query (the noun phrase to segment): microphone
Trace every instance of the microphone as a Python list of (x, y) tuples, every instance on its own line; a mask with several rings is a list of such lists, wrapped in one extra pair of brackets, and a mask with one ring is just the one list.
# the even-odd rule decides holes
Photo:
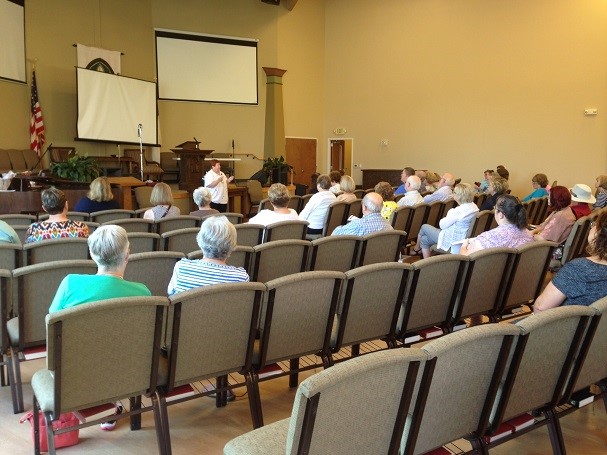
[(31, 173), (40, 163), (44, 157), (52, 147), (52, 142), (47, 148), (45, 152), (41, 155), (36, 163), (30, 170)]
[(200, 143), (199, 142), (196, 137), (193, 137), (193, 138), (196, 143)]
[(142, 136), (142, 124), (138, 124), (138, 137), (141, 138)]

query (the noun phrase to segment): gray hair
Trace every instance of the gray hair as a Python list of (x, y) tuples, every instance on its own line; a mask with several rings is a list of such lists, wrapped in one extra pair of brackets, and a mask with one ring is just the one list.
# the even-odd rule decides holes
[(287, 207), (289, 202), (290, 198), (287, 187), (280, 183), (274, 183), (269, 189), (268, 194), (268, 198), (271, 204), (274, 206), (282, 208)]
[(453, 191), (455, 195), (459, 199), (456, 201), (460, 204), (469, 203), (473, 201), (476, 190), (471, 184), (465, 183), (461, 183), (456, 185)]
[(110, 269), (117, 269), (125, 260), (129, 251), (129, 242), (126, 230), (120, 226), (116, 225), (99, 226), (89, 237), (87, 241), (91, 257), (99, 267)]
[(200, 248), (203, 252), (205, 258), (223, 260), (227, 259), (236, 246), (237, 242), (237, 233), (235, 228), (231, 222), (223, 215), (207, 217), (203, 222), (200, 230), (196, 237), (197, 242)]
[(421, 186), (421, 181), (420, 177), (416, 175), (412, 175), (407, 178), (407, 182), (411, 190), (418, 190)]
[(362, 200), (362, 204), (369, 212), (374, 213), (380, 213), (383, 207), (383, 201), (382, 197), (379, 193), (375, 192), (369, 192), (364, 196)]
[(198, 187), (200, 188), (195, 189), (193, 193), (193, 199), (195, 203), (199, 207), (204, 207), (208, 206), (211, 201), (212, 196), (210, 192), (207, 188), (203, 187)]

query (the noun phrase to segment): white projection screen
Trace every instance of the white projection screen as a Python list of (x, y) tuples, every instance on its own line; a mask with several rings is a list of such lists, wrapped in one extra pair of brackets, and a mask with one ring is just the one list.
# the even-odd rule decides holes
[(146, 145), (157, 145), (157, 121), (156, 84), (152, 82), (80, 68), (76, 68), (77, 72), (78, 117), (77, 124), (77, 139), (121, 143), (139, 143), (138, 130), (138, 125), (142, 124), (142, 142)]
[(25, 44), (24, 11), (24, 0), (0, 0), (0, 79), (26, 83)]
[(164, 100), (192, 101), (239, 104), (258, 104), (257, 40), (204, 35), (156, 29), (156, 56), (159, 99)]

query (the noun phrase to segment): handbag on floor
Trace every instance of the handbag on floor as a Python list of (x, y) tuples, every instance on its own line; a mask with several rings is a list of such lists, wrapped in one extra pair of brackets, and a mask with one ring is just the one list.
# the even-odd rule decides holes
[[(55, 448), (67, 447), (78, 444), (79, 440), (79, 429), (75, 429), (75, 430), (59, 434), (55, 434), (54, 437)], [(57, 420), (52, 422), (54, 430), (71, 427), (80, 424), (79, 420), (73, 412), (61, 414)], [(47, 452), (48, 450), (47, 430), (45, 417), (43, 412), (38, 412), (39, 424), (39, 430), (40, 448), (41, 452)], [(30, 411), (22, 416), (19, 423), (24, 423), (25, 421), (29, 421), (31, 425), (31, 429), (32, 441), (34, 441), (34, 415), (33, 411)]]

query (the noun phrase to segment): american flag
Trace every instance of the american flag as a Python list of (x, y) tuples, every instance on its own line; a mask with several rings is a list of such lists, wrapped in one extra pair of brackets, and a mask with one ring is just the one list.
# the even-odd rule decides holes
[(39, 101), (35, 73), (33, 69), (31, 91), (31, 108), (30, 131), (30, 148), (36, 151), (39, 157), (45, 142), (45, 130), (42, 113)]

